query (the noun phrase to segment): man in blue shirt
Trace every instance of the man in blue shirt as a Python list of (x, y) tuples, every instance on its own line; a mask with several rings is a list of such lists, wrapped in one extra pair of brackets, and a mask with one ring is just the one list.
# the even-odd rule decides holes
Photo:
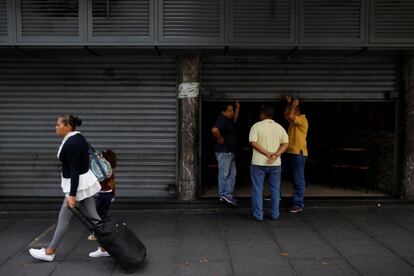
[(239, 101), (236, 101), (234, 110), (233, 104), (228, 103), (224, 104), (221, 110), (221, 113), (217, 119), (212, 129), (212, 135), (216, 138), (217, 142), (215, 149), (215, 153), (218, 163), (218, 188), (220, 200), (235, 206), (237, 206), (237, 201), (233, 194), (235, 184), (236, 174), (235, 152), (237, 147), (235, 124), (238, 118), (240, 109), (240, 105)]

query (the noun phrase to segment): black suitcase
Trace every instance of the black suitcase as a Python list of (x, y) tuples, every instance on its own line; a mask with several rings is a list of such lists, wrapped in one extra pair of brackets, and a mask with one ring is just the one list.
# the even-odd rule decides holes
[(96, 224), (93, 224), (92, 220), (85, 215), (81, 210), (76, 207), (77, 212), (70, 208), (70, 209), (87, 228), (93, 232), (99, 243), (115, 260), (125, 271), (130, 272), (134, 271), (146, 257), (146, 247), (134, 233), (134, 232), (127, 227), (126, 223), (109, 217), (106, 218)]

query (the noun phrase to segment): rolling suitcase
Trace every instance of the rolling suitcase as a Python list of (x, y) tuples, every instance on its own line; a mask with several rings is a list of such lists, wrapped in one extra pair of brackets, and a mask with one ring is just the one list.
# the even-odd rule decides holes
[(115, 260), (125, 271), (130, 272), (134, 271), (146, 257), (146, 247), (134, 233), (134, 232), (127, 227), (126, 223), (118, 220), (107, 217), (96, 224), (79, 209), (75, 207), (76, 211), (68, 207), (85, 226), (92, 232), (92, 230), (99, 243)]

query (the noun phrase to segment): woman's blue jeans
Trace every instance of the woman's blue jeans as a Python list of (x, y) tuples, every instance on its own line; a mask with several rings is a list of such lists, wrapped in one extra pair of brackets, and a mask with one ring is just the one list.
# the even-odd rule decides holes
[(263, 166), (251, 165), (250, 170), (251, 174), (252, 186), (252, 208), (253, 216), (259, 220), (263, 220), (263, 189), (265, 177), (267, 177), (269, 185), (270, 193), (270, 215), (272, 219), (278, 219), (280, 215), (279, 207), (280, 195), (281, 171), (281, 166)]
[(236, 170), (235, 155), (234, 153), (220, 152), (215, 152), (218, 164), (218, 186), (219, 196), (232, 196), (234, 189), (236, 177)]

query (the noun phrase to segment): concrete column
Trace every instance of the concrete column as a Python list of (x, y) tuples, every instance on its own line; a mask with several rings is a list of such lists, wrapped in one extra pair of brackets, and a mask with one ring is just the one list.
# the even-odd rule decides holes
[(178, 98), (179, 114), (178, 118), (179, 130), (179, 164), (178, 191), (180, 200), (196, 200), (198, 195), (199, 171), (199, 85), (199, 68), (200, 62), (199, 57), (195, 56), (180, 57), (179, 64), (179, 75)]
[(404, 185), (404, 189), (403, 191), (406, 198), (414, 200), (414, 58), (407, 58), (406, 61), (405, 71), (406, 85), (406, 93), (405, 98), (406, 102), (405, 109), (405, 118), (406, 122), (405, 127), (405, 145), (404, 170), (404, 176), (403, 181)]

